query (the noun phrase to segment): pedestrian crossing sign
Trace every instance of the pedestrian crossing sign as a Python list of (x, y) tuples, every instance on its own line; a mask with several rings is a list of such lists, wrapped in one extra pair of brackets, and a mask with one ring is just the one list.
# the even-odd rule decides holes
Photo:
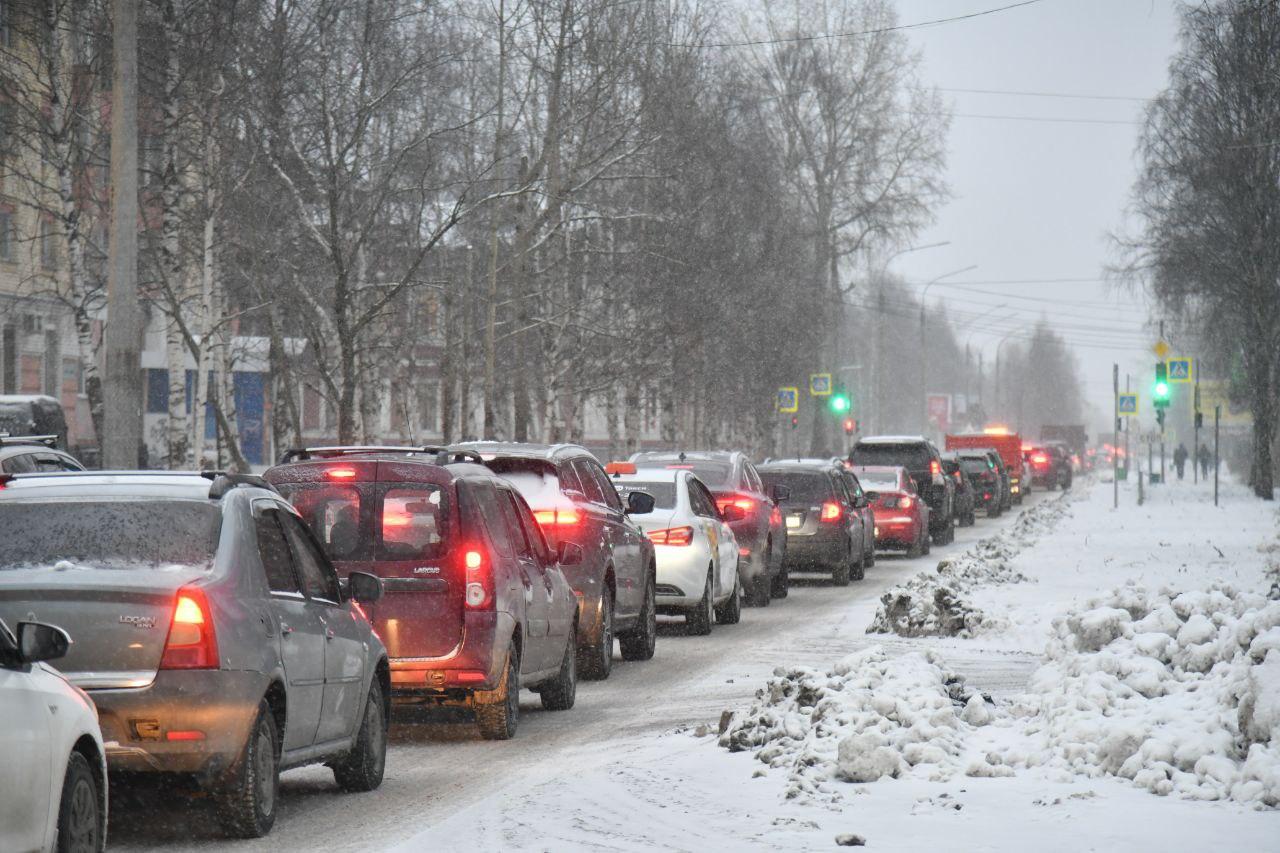
[(816, 373), (809, 376), (809, 391), (812, 396), (830, 396), (832, 393), (832, 375), (829, 373)]
[(799, 406), (798, 402), (799, 390), (796, 386), (779, 388), (777, 394), (777, 409), (779, 413), (794, 413), (798, 412)]
[(1138, 395), (1135, 393), (1122, 393), (1117, 396), (1117, 411), (1120, 416), (1136, 416), (1138, 413)]
[(1187, 358), (1168, 359), (1167, 366), (1168, 378), (1169, 382), (1188, 383), (1192, 382), (1192, 376), (1193, 372), (1192, 359)]

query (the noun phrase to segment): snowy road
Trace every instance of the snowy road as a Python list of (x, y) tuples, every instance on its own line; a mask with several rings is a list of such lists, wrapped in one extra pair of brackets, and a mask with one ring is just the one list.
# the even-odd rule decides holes
[[(749, 608), (738, 626), (718, 626), (709, 638), (684, 637), (679, 623), (664, 625), (653, 662), (616, 665), (608, 682), (580, 684), (576, 707), (568, 713), (542, 712), (534, 694), (525, 692), (518, 738), (506, 743), (480, 741), (469, 719), (417, 716), (397, 711), (385, 780), (380, 790), (364, 795), (340, 794), (326, 768), (306, 768), (283, 775), (278, 819), (270, 837), (252, 843), (223, 839), (206, 803), (168, 794), (113, 789), (110, 835), (111, 849), (210, 850), (381, 850), (486, 800), (518, 796), (531, 786), (597, 767), (618, 758), (617, 743), (683, 726), (715, 725), (723, 709), (744, 704), (779, 660), (835, 661), (860, 644), (879, 595), (889, 586), (1013, 522), (1016, 512), (995, 520), (980, 519), (975, 527), (957, 529), (956, 541), (923, 558), (881, 557), (863, 581), (838, 590), (818, 581), (798, 580), (789, 597), (764, 610)], [(1030, 668), (1015, 660), (994, 676), (1015, 681)], [(1034, 492), (1027, 505), (1046, 496)]]

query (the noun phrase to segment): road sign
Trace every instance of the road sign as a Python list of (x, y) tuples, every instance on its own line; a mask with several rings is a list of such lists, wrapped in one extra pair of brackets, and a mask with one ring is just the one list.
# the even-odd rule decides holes
[(813, 396), (830, 396), (832, 393), (832, 375), (829, 373), (816, 373), (809, 376), (809, 393)]
[(1117, 411), (1120, 416), (1137, 416), (1138, 412), (1138, 395), (1135, 393), (1123, 393), (1117, 395)]
[(1188, 383), (1192, 382), (1193, 364), (1193, 360), (1189, 358), (1168, 359), (1168, 380), (1171, 382)]
[(1153, 346), (1152, 350), (1160, 360), (1164, 360), (1170, 351), (1169, 345), (1164, 340), (1160, 340)]
[(1252, 426), (1252, 413), (1246, 405), (1238, 405), (1232, 402), (1229, 391), (1229, 383), (1225, 380), (1202, 380), (1200, 384), (1201, 390), (1201, 410), (1206, 413), (1206, 419), (1211, 419), (1215, 406), (1221, 406), (1221, 426), (1227, 428)]
[(945, 432), (950, 428), (952, 398), (950, 394), (933, 393), (927, 395), (926, 400), (928, 418), (941, 431)]
[(777, 411), (780, 413), (794, 413), (798, 412), (799, 406), (798, 399), (799, 391), (798, 387), (783, 387), (778, 389), (777, 396)]

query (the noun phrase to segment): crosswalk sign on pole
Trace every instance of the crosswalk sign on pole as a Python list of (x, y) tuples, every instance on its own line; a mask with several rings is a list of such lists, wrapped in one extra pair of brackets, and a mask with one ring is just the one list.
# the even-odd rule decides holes
[(1167, 363), (1167, 374), (1169, 382), (1188, 383), (1193, 382), (1193, 360), (1189, 358), (1177, 358), (1175, 359), (1169, 359)]
[(813, 396), (822, 397), (832, 395), (832, 374), (828, 373), (816, 373), (809, 376), (809, 393)]
[(1121, 416), (1136, 416), (1138, 413), (1138, 395), (1135, 393), (1123, 393), (1117, 395), (1117, 413)]
[(799, 391), (798, 387), (780, 387), (777, 393), (777, 411), (780, 413), (796, 413), (799, 409)]

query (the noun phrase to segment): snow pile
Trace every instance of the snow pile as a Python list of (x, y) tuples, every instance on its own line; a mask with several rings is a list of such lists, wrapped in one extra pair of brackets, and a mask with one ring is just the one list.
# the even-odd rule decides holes
[(746, 713), (733, 715), (725, 722), (719, 744), (731, 751), (754, 751), (757, 758), (772, 768), (786, 768), (788, 775), (787, 798), (832, 794), (828, 781), (866, 782), (912, 774), (941, 779), (960, 771), (965, 733), (970, 725), (984, 725), (991, 717), (985, 698), (969, 690), (961, 677), (946, 669), (933, 651), (913, 652), (890, 658), (879, 645), (847, 656), (826, 672), (810, 668), (777, 669)]
[(1088, 776), (1115, 775), (1158, 794), (1208, 800), (1228, 799), (1270, 807), (1280, 806), (1280, 602), (1218, 583), (1204, 591), (1148, 590), (1131, 583), (1055, 620), (1044, 664), (1031, 679), (1030, 692), (1014, 707), (1034, 745), (1029, 751), (1010, 749), (1001, 757), (1010, 765), (1045, 766)]
[(968, 600), (969, 593), (976, 586), (1025, 582), (1028, 578), (1010, 565), (1014, 558), (1057, 524), (1068, 512), (1068, 492), (1054, 500), (1044, 501), (1022, 512), (1012, 525), (997, 535), (981, 540), (956, 558), (939, 561), (934, 571), (920, 573), (885, 592), (867, 633), (893, 633), (904, 637), (943, 636), (971, 637), (979, 631), (1000, 628), (1003, 621), (987, 615)]

